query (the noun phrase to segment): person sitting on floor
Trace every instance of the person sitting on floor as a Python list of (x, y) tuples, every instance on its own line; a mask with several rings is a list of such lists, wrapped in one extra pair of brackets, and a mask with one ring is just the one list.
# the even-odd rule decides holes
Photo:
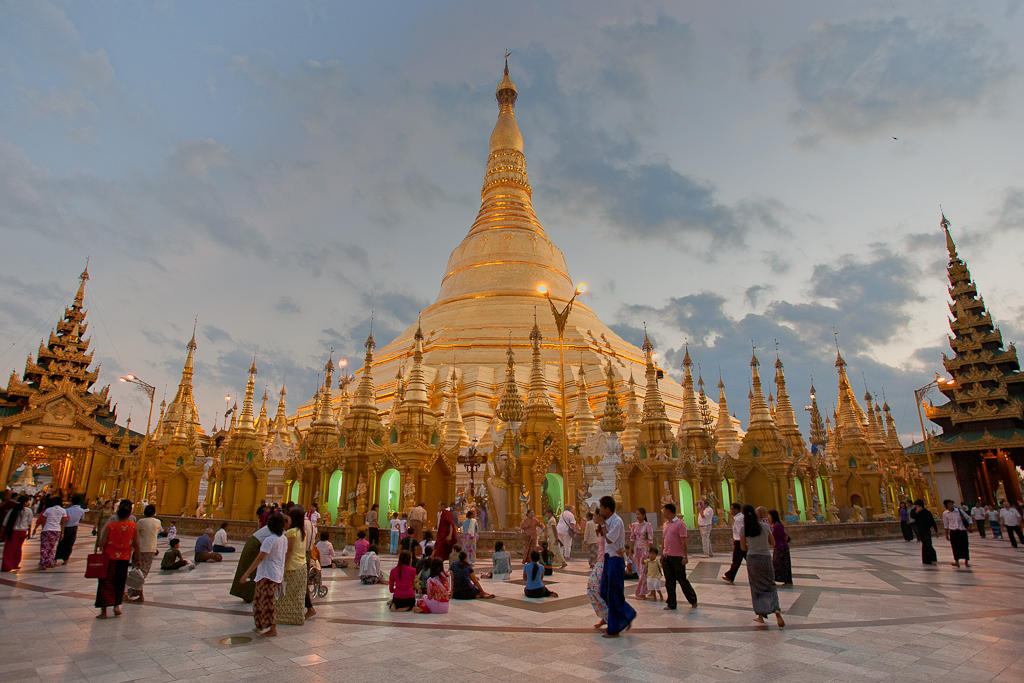
[(432, 556), (433, 548), (429, 548), (425, 553), (416, 566), (418, 573), (417, 575), (416, 586), (417, 595), (424, 595), (426, 591), (427, 583), (430, 577), (432, 563), (434, 558)]
[(213, 550), (213, 542), (214, 532), (212, 528), (207, 528), (204, 533), (197, 538), (195, 548), (195, 560), (196, 564), (203, 562), (220, 562), (224, 559), (221, 554)]
[(194, 569), (195, 565), (183, 559), (180, 549), (179, 550), (180, 539), (174, 538), (169, 541), (169, 549), (164, 553), (160, 567), (162, 571), (174, 571), (186, 567), (190, 570)]
[(492, 559), (493, 564), (492, 571), (483, 575), (486, 578), (503, 581), (509, 581), (511, 573), (511, 556), (509, 552), (504, 550), (504, 543), (498, 540), (495, 544)]
[(531, 562), (524, 566), (523, 575), (525, 583), (524, 593), (526, 597), (534, 598), (551, 597), (558, 597), (557, 593), (551, 591), (545, 587), (543, 582), (544, 572), (544, 568), (540, 563), (540, 553), (534, 549), (530, 555)]
[(364, 585), (379, 584), (383, 579), (383, 575), (380, 567), (380, 563), (376, 546), (371, 545), (361, 558), (359, 565), (359, 578)]
[(541, 541), (541, 549), (539, 553), (540, 560), (543, 566), (545, 576), (553, 576), (553, 554), (550, 550), (547, 541)]
[(316, 545), (316, 549), (320, 556), (319, 560), (323, 568), (329, 567), (340, 568), (344, 568), (348, 566), (348, 558), (343, 557), (344, 551), (340, 554), (336, 552), (330, 540), (330, 535), (328, 531), (320, 531), (320, 540)]
[(213, 539), (213, 546), (212, 550), (217, 553), (231, 553), (235, 552), (235, 548), (228, 545), (228, 541), (227, 530), (228, 522), (223, 522), (220, 527), (216, 532)]
[(452, 598), (461, 600), (478, 599), (492, 599), (495, 595), (485, 592), (473, 570), (473, 566), (467, 562), (467, 555), (464, 551), (460, 551), (456, 562), (450, 564), (450, 572), (452, 579)]
[(396, 567), (391, 570), (389, 578), (389, 589), (393, 595), (388, 608), (393, 612), (410, 611), (415, 607), (416, 601), (414, 586), (416, 571), (411, 565), (411, 555), (408, 550), (401, 550)]
[(444, 570), (443, 562), (439, 559), (432, 559), (428, 570), (430, 575), (426, 583), (426, 587), (423, 597), (417, 602), (414, 612), (436, 614), (449, 612), (450, 590), (450, 583), (448, 575)]
[(369, 541), (367, 539), (367, 532), (364, 530), (360, 530), (357, 534), (357, 539), (354, 545), (354, 556), (353, 560), (355, 565), (359, 566), (364, 555), (367, 551), (370, 545)]

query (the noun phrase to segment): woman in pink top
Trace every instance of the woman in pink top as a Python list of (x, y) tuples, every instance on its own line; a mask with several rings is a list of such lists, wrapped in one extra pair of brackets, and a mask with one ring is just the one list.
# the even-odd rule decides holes
[(411, 611), (415, 605), (415, 595), (414, 584), (416, 573), (415, 569), (411, 566), (411, 555), (408, 550), (402, 550), (399, 556), (397, 566), (391, 570), (389, 578), (389, 590), (393, 593), (393, 598), (390, 603), (390, 611), (394, 612), (403, 611)]
[(451, 590), (448, 575), (444, 570), (443, 561), (437, 557), (431, 561), (430, 570), (430, 577), (426, 584), (426, 593), (419, 601), (413, 611), (420, 613), (428, 613), (432, 614), (447, 613), (449, 609)]

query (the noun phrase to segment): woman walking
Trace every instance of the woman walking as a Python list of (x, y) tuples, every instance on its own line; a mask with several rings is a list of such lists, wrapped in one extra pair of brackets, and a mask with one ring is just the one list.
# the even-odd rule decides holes
[(549, 548), (551, 552), (553, 566), (557, 564), (559, 569), (563, 568), (567, 566), (564, 556), (558, 543), (557, 532), (557, 518), (553, 509), (548, 507), (545, 527), (546, 531), (545, 536)]
[(638, 581), (634, 596), (637, 600), (645, 600), (648, 593), (646, 563), (650, 548), (655, 540), (652, 527), (646, 516), (646, 509), (640, 506), (635, 512), (635, 521), (630, 530), (630, 542), (633, 550), (632, 555), (633, 565), (637, 575)]
[(479, 533), (479, 525), (473, 510), (466, 511), (466, 517), (461, 526), (461, 545), (466, 553), (470, 564), (474, 564), (476, 559), (475, 555)]
[(30, 498), (23, 493), (16, 503), (9, 511), (3, 523), (6, 541), (4, 547), (2, 566), (2, 572), (13, 572), (20, 568), (23, 545), (32, 522), (32, 510), (28, 505)]
[(922, 558), (922, 564), (937, 565), (937, 555), (932, 542), (932, 531), (937, 531), (937, 526), (933, 515), (925, 508), (923, 499), (919, 499), (914, 502), (915, 507), (910, 514), (915, 526), (918, 538), (921, 544)]
[[(596, 530), (597, 546), (597, 558), (588, 578), (587, 587), (587, 596), (600, 622), (594, 625), (594, 629), (599, 630), (607, 624), (608, 606), (600, 594), (601, 580), (604, 570), (605, 545), (604, 528), (603, 523), (598, 525)], [(597, 519), (603, 519), (598, 516)]]
[(907, 505), (906, 501), (901, 501), (898, 508), (901, 531), (906, 543), (912, 541), (914, 536), (912, 525), (910, 519), (910, 511)]
[(774, 542), (772, 556), (775, 582), (788, 586), (793, 586), (793, 579), (789, 543), (789, 537), (782, 522), (778, 511), (773, 509), (768, 512), (772, 523), (771, 530)]
[(743, 506), (743, 534), (741, 538), (741, 549), (746, 552), (748, 577), (753, 607), (756, 616), (755, 621), (763, 624), (766, 616), (771, 613), (775, 614), (777, 623), (780, 628), (785, 626), (780, 607), (772, 561), (772, 546), (774, 542), (771, 529), (760, 517), (768, 517), (767, 510), (761, 506), (756, 509), (749, 504)]
[(52, 496), (46, 500), (42, 514), (43, 524), (40, 534), (40, 554), (39, 565), (41, 570), (46, 570), (56, 565), (55, 557), (57, 545), (60, 540), (68, 516), (61, 504), (60, 496)]
[(108, 607), (113, 607), (114, 617), (122, 615), (120, 608), (125, 592), (125, 587), (129, 565), (133, 552), (137, 554), (139, 549), (135, 523), (130, 520), (132, 505), (130, 501), (122, 500), (115, 513), (116, 520), (107, 523), (97, 538), (96, 552), (104, 554), (108, 560), (106, 576), (98, 579), (98, 583), (95, 606), (101, 610), (97, 618), (102, 619), (108, 618), (107, 611)]
[(288, 517), (290, 522), (285, 535), (288, 546), (284, 577), (285, 591), (277, 606), (277, 623), (299, 625), (304, 624), (304, 597), (308, 601), (306, 561), (305, 551), (306, 545), (304, 522), (304, 509), (297, 505), (289, 509)]
[(254, 630), (264, 636), (272, 637), (277, 635), (275, 605), (277, 595), (283, 586), (288, 552), (288, 540), (284, 535), (286, 523), (284, 517), (279, 514), (272, 514), (267, 519), (266, 529), (268, 533), (260, 544), (258, 553), (240, 579), (245, 583), (255, 570), (255, 584), (252, 602), (253, 606)]

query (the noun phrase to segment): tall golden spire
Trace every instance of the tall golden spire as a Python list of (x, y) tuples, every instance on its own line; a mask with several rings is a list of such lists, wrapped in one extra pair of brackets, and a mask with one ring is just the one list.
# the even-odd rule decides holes
[(720, 378), (718, 385), (719, 390), (718, 417), (714, 434), (716, 451), (734, 456), (738, 451), (740, 444), (740, 438), (728, 410), (724, 381)]
[(663, 422), (668, 423), (668, 419), (658, 383), (657, 371), (653, 358), (654, 347), (645, 329), (645, 336), (642, 348), (645, 354), (646, 368), (646, 391), (643, 404), (643, 415), (642, 422), (646, 424), (654, 422)]
[(458, 396), (458, 386), (456, 370), (453, 365), (448, 384), (448, 393), (443, 426), (445, 447), (449, 449), (467, 447), (470, 441), (461, 413)]
[(88, 267), (89, 259), (87, 258), (86, 265), (79, 277), (80, 281), (80, 284), (76, 293), (73, 306), (76, 310), (81, 311), (84, 305), (84, 298), (85, 284), (90, 278), (88, 271)]
[(572, 425), (572, 431), (570, 435), (570, 441), (581, 444), (592, 434), (598, 430), (597, 421), (591, 408), (584, 366), (581, 362), (577, 376), (577, 403)]
[(502, 394), (499, 399), (496, 411), (497, 418), (504, 422), (521, 422), (525, 415), (525, 408), (522, 400), (519, 395), (515, 377), (515, 361), (510, 338), (507, 352), (506, 375)]
[(955, 244), (950, 232), (950, 223), (942, 212), (941, 217), (940, 225), (944, 230), (949, 262), (952, 263), (959, 260)]
[(784, 375), (783, 363), (780, 356), (777, 356), (775, 381), (777, 388), (777, 408), (775, 416), (776, 423), (782, 433), (795, 435), (799, 437), (800, 433), (793, 407), (789, 398)]
[(544, 374), (541, 358), (541, 347), (542, 335), (535, 319), (530, 336), (532, 351), (531, 374), (528, 388), (527, 413), (553, 412), (549, 396), (547, 381)]
[(285, 401), (286, 391), (285, 386), (282, 384), (278, 406), (273, 425), (273, 432), (280, 434), (286, 434), (288, 431), (288, 426)]
[(423, 344), (424, 336), (421, 328), (418, 325), (414, 338), (413, 364), (409, 374), (404, 393), (404, 402), (415, 407), (429, 406), (429, 398), (427, 392), (427, 384), (424, 376), (423, 365)]
[(625, 427), (620, 438), (625, 453), (634, 450), (639, 438), (640, 428), (643, 416), (638, 400), (634, 376), (631, 371), (627, 386), (625, 413)]
[(863, 424), (858, 416), (859, 407), (849, 382), (846, 371), (846, 362), (837, 349), (837, 358), (835, 364), (839, 381), (838, 404), (836, 414), (835, 429), (842, 439), (865, 440)]
[(372, 375), (373, 351), (375, 347), (375, 341), (371, 332), (368, 336), (365, 345), (366, 349), (362, 374), (353, 399), (353, 407), (360, 407), (364, 408), (371, 407), (376, 411), (376, 401)]
[(903, 453), (903, 448), (897, 433), (895, 424), (890, 412), (887, 402), (883, 402), (883, 409), (885, 418), (885, 422), (887, 430), (886, 437), (886, 444), (890, 451), (894, 453)]
[(253, 412), (254, 392), (255, 377), (257, 373), (257, 369), (255, 365), (255, 353), (252, 362), (248, 372), (248, 377), (245, 397), (243, 403), (242, 411), (238, 427), (240, 431), (247, 432), (253, 432), (255, 429)]
[(683, 406), (677, 436), (684, 437), (689, 435), (698, 436), (703, 431), (699, 407), (694, 389), (694, 384), (692, 374), (692, 361), (688, 349), (688, 344), (684, 345), (685, 350), (682, 365), (684, 370), (683, 391)]
[(195, 353), (197, 349), (196, 336), (196, 329), (194, 325), (193, 335), (187, 344), (187, 353), (177, 391), (164, 414), (161, 429), (162, 434), (171, 435), (176, 427), (180, 413), (185, 412), (186, 420), (192, 424), (191, 429), (202, 436), (203, 432), (199, 419), (198, 412), (193, 396), (193, 380), (195, 369)]
[(256, 421), (256, 430), (259, 435), (263, 437), (266, 437), (268, 433), (268, 413), (267, 408), (268, 396), (268, 392), (265, 386), (265, 390), (262, 396), (262, 399), (260, 411)]
[(875, 411), (872, 404), (872, 396), (867, 390), (864, 396), (867, 408), (866, 436), (869, 443), (873, 446), (879, 447), (884, 446), (885, 436), (880, 414), (876, 415)]
[(810, 440), (812, 453), (822, 455), (828, 439), (828, 435), (825, 424), (823, 423), (816, 399), (816, 391), (812, 381), (810, 389), (811, 406), (810, 417)]
[(601, 430), (607, 433), (613, 433), (622, 432), (625, 428), (625, 423), (615, 387), (615, 378), (614, 371), (610, 359), (606, 367), (606, 382), (607, 392), (603, 414), (600, 423)]
[(752, 428), (757, 425), (764, 425), (773, 424), (773, 420), (765, 400), (758, 369), (759, 363), (755, 351), (752, 355), (750, 363), (751, 369), (751, 384), (750, 415), (749, 426)]
[(314, 423), (324, 426), (335, 426), (336, 422), (333, 411), (331, 388), (333, 377), (334, 366), (333, 361), (333, 348), (325, 367), (325, 380), (319, 392), (319, 400), (315, 416)]

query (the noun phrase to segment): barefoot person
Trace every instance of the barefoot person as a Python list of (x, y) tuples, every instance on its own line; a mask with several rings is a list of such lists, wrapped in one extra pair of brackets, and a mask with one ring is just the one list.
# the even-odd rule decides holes
[(98, 579), (98, 583), (95, 606), (101, 610), (97, 618), (104, 619), (108, 618), (107, 611), (108, 607), (113, 607), (114, 616), (120, 616), (130, 559), (133, 553), (138, 554), (139, 550), (135, 523), (130, 520), (132, 505), (130, 501), (122, 500), (115, 514), (115, 521), (109, 521), (100, 533), (95, 544), (95, 552), (105, 554), (108, 559), (108, 568), (105, 576)]
[(630, 628), (637, 612), (626, 602), (624, 594), (625, 552), (625, 528), (622, 520), (615, 512), (616, 502), (611, 496), (605, 496), (600, 499), (599, 512), (605, 526), (605, 564), (602, 576), (600, 596), (608, 606), (607, 627), (604, 637), (617, 637), (622, 630)]
[(760, 518), (767, 517), (767, 510), (761, 507), (756, 510), (749, 504), (742, 507), (744, 529), (741, 539), (741, 547), (746, 556), (748, 577), (752, 601), (756, 622), (763, 624), (765, 616), (774, 612), (779, 628), (786, 626), (781, 612), (773, 568), (772, 549), (774, 541), (770, 526)]
[(686, 545), (687, 531), (684, 520), (677, 516), (675, 503), (666, 503), (662, 508), (663, 526), (663, 539), (664, 547), (662, 557), (662, 567), (664, 571), (665, 584), (667, 595), (667, 605), (662, 609), (669, 610), (677, 610), (676, 586), (677, 582), (692, 609), (697, 606), (697, 597), (695, 591), (686, 576), (686, 566), (688, 559), (688, 553)]
[(954, 559), (953, 566), (960, 568), (960, 559), (964, 560), (965, 567), (970, 567), (969, 540), (967, 529), (970, 519), (966, 513), (955, 507), (954, 501), (948, 499), (943, 501), (946, 509), (941, 513), (946, 537), (950, 543)]
[(276, 593), (283, 584), (288, 550), (288, 539), (284, 536), (285, 526), (284, 516), (278, 514), (273, 514), (268, 518), (266, 528), (270, 531), (261, 543), (259, 553), (241, 577), (241, 581), (247, 581), (252, 572), (256, 571), (253, 605), (254, 630), (264, 636), (276, 636)]

